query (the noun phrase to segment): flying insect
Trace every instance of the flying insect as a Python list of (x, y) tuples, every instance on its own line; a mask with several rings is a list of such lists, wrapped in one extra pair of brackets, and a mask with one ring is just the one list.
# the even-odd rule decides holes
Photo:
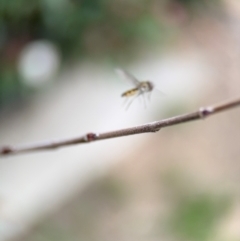
[(127, 105), (127, 110), (135, 98), (139, 97), (137, 96), (142, 96), (145, 107), (146, 107), (146, 102), (144, 98), (146, 93), (150, 94), (148, 96), (150, 100), (150, 98), (151, 92), (155, 89), (156, 89), (153, 83), (153, 82), (147, 80), (143, 81), (140, 81), (135, 77), (131, 74), (125, 70), (121, 69), (116, 69), (116, 71), (122, 78), (126, 79), (132, 83), (135, 87), (124, 92), (123, 92), (121, 96), (127, 98), (129, 97), (132, 98)]

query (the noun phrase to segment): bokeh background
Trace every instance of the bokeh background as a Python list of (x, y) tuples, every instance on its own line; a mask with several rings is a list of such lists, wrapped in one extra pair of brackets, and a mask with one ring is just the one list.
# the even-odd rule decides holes
[[(239, 95), (240, 63), (240, 4), (238, 0), (117, 0), (113, 1), (107, 0), (0, 0), (0, 144), (23, 144), (41, 141), (75, 137), (90, 131), (106, 131), (128, 127), (196, 110), (201, 107)], [(157, 133), (125, 137), (85, 145), (68, 147), (56, 150), (0, 158), (0, 240), (62, 241), (89, 240), (150, 240), (233, 241), (240, 240), (240, 152), (239, 109), (234, 109), (205, 120), (166, 128)], [(119, 78), (114, 71), (117, 66), (128, 70), (141, 80), (150, 79), (165, 95), (155, 90), (146, 109), (142, 100), (135, 100), (127, 111), (123, 106), (122, 92), (132, 88), (131, 84)]]

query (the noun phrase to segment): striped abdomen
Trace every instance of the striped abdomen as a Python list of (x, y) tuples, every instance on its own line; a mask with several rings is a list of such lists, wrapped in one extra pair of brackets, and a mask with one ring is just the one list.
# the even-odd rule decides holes
[(128, 97), (136, 95), (136, 93), (140, 90), (138, 88), (134, 88), (134, 89), (129, 90), (125, 92), (120, 96), (124, 97)]

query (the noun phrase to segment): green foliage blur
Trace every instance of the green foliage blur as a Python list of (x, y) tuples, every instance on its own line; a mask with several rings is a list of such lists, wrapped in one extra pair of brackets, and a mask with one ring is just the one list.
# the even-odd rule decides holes
[(194, 198), (187, 198), (179, 203), (170, 220), (171, 226), (171, 230), (174, 235), (178, 237), (178, 240), (188, 240), (205, 241), (210, 240), (214, 233), (215, 228), (220, 220), (227, 212), (230, 205), (230, 201), (226, 197), (222, 196), (214, 196), (210, 194), (203, 194), (197, 196)]
[(60, 50), (62, 58), (61, 62), (64, 63), (69, 60), (83, 58), (92, 58), (99, 59), (108, 57), (114, 59), (125, 53), (132, 54), (136, 51), (137, 46), (161, 39), (165, 39), (169, 30), (176, 27), (170, 26), (165, 19), (174, 18), (177, 22), (179, 13), (184, 12), (187, 16), (196, 7), (207, 5), (208, 0), (140, 0), (136, 1), (132, 0), (52, 0), (0, 0), (0, 104), (0, 108), (10, 103), (14, 103), (18, 100), (24, 99), (30, 90), (21, 81), (17, 69), (18, 58), (21, 51), (28, 43), (37, 40), (48, 40), (55, 44)]
[(159, 222), (157, 227), (161, 231), (163, 226), (169, 235), (180, 241), (206, 241), (211, 240), (217, 236), (217, 229), (219, 228), (219, 224), (228, 214), (233, 204), (233, 196), (219, 191), (206, 188), (202, 189), (196, 182), (194, 185), (194, 179), (184, 172), (174, 169), (170, 169), (161, 176), (161, 180), (164, 184), (166, 188), (172, 204), (169, 214), (163, 222)]

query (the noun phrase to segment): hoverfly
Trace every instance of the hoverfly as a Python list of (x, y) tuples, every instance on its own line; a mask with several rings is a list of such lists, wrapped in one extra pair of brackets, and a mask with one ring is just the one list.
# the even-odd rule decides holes
[(124, 98), (133, 97), (127, 105), (126, 110), (130, 106), (134, 99), (138, 97), (138, 96), (142, 96), (145, 107), (146, 107), (146, 102), (144, 98), (145, 93), (146, 93), (150, 94), (148, 96), (150, 100), (151, 91), (152, 93), (153, 89), (155, 89), (153, 82), (149, 81), (140, 81), (127, 71), (120, 69), (116, 69), (116, 71), (121, 77), (130, 81), (135, 87), (122, 93), (121, 97), (126, 97)]

